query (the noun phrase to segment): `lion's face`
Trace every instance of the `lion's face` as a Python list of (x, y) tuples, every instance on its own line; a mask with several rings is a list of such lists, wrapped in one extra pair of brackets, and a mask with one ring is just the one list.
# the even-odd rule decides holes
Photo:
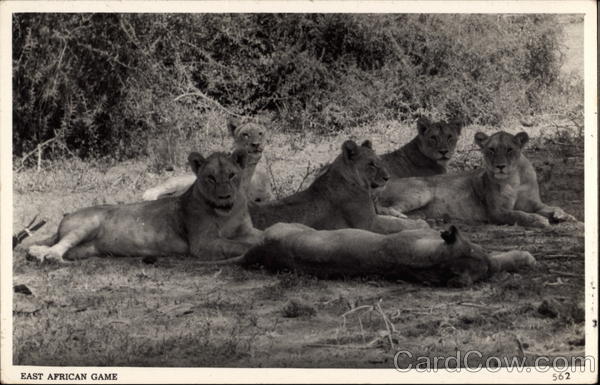
[(514, 135), (501, 131), (489, 136), (479, 131), (475, 136), (475, 142), (480, 148), (483, 154), (484, 166), (489, 175), (495, 179), (502, 180), (507, 179), (516, 172), (523, 147), (528, 142), (528, 136), (524, 131)]
[(343, 155), (345, 162), (353, 167), (355, 171), (353, 175), (357, 182), (362, 186), (368, 189), (376, 189), (384, 187), (389, 178), (389, 174), (383, 162), (375, 153), (369, 140), (364, 141), (360, 146), (351, 140), (347, 140), (342, 147)]
[(250, 121), (246, 122), (242, 122), (237, 119), (229, 119), (227, 123), (231, 134), (234, 140), (234, 149), (242, 149), (246, 151), (248, 155), (248, 164), (257, 164), (261, 157), (264, 147), (264, 143), (266, 139), (266, 128), (257, 122)]
[(452, 121), (448, 124), (446, 121), (432, 122), (426, 117), (422, 117), (417, 121), (418, 139), (418, 144), (419, 148), (424, 155), (441, 165), (445, 166), (454, 153), (459, 135), (460, 135), (462, 126), (460, 122), (456, 121)]
[(220, 216), (227, 216), (232, 210), (236, 202), (243, 194), (239, 193), (242, 176), (242, 172), (246, 165), (247, 159), (247, 155), (244, 150), (237, 150), (230, 156), (224, 153), (214, 153), (205, 159), (200, 154), (195, 152), (190, 154), (188, 158), (190, 164), (197, 177), (195, 184), (195, 188), (205, 200), (208, 205)]

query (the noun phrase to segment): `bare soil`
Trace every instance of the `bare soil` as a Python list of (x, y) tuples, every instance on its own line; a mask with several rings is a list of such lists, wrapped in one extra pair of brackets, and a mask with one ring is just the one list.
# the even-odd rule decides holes
[[(582, 308), (584, 297), (584, 226), (563, 223), (548, 230), (527, 229), (517, 226), (472, 226), (457, 224), (469, 237), (492, 250), (522, 249), (531, 252), (541, 264), (537, 270), (516, 274), (504, 273), (469, 288), (456, 289), (382, 280), (376, 277), (341, 280), (321, 280), (293, 273), (269, 274), (260, 270), (248, 271), (238, 267), (199, 267), (192, 258), (168, 257), (147, 265), (141, 258), (93, 258), (63, 266), (48, 264), (40, 265), (25, 259), (25, 248), (32, 242), (31, 238), (14, 250), (14, 284), (25, 284), (34, 294), (14, 293), (13, 320), (14, 364), (24, 365), (287, 367), (393, 367), (394, 355), (399, 349), (413, 352), (413, 359), (403, 358), (400, 365), (414, 364), (417, 356), (456, 356), (456, 352), (480, 351), (483, 361), (487, 356), (526, 357), (531, 364), (538, 354), (569, 356), (582, 354), (584, 339)], [(37, 212), (52, 220), (32, 240), (38, 240), (54, 231), (63, 213), (92, 204), (126, 202), (138, 199), (143, 189), (158, 182), (139, 163), (109, 167), (94, 165), (93, 172), (85, 166), (47, 171), (52, 175), (18, 174), (14, 197), (14, 226), (17, 231)], [(531, 145), (527, 153), (537, 169), (544, 202), (561, 207), (583, 221), (583, 144), (539, 141)], [(438, 223), (436, 227), (445, 228), (448, 224)], [(56, 182), (61, 188), (50, 188)]]

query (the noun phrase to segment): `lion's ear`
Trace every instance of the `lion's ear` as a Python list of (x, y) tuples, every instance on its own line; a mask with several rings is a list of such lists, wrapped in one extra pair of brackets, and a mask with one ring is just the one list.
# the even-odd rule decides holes
[(441, 237), (446, 243), (450, 245), (455, 243), (457, 239), (458, 235), (458, 230), (453, 224), (449, 229), (449, 230), (441, 232)]
[(361, 145), (362, 147), (366, 147), (367, 148), (372, 149), (372, 142), (369, 140), (365, 140)]
[(519, 132), (519, 133), (515, 135), (513, 141), (514, 139), (515, 144), (516, 144), (521, 148), (523, 148), (526, 143), (528, 142), (529, 138), (528, 134), (525, 132)]
[(418, 118), (417, 123), (417, 129), (419, 134), (422, 135), (424, 134), (427, 129), (431, 124), (431, 122), (428, 117), (422, 116)]
[(464, 125), (462, 121), (458, 119), (452, 119), (448, 124), (449, 127), (455, 132), (457, 136), (460, 136), (462, 128)]
[(236, 129), (238, 128), (241, 123), (241, 121), (239, 118), (233, 117), (229, 117), (227, 120), (227, 127), (230, 132), (231, 136), (234, 136), (235, 134)]
[(352, 140), (348, 140), (343, 143), (342, 147), (342, 151), (345, 159), (350, 160), (354, 160), (358, 154), (359, 149), (358, 146), (356, 142)]
[(198, 170), (205, 164), (206, 160), (202, 155), (197, 152), (191, 152), (188, 157), (188, 161), (191, 167), (193, 172), (197, 175), (198, 174)]
[(247, 164), (247, 158), (248, 158), (246, 150), (242, 149), (237, 149), (232, 153), (231, 157), (232, 161), (238, 165), (241, 169), (245, 168)]
[(475, 144), (476, 144), (481, 148), (485, 147), (484, 146), (484, 144), (489, 137), (489, 136), (482, 132), (477, 132), (475, 135), (474, 140)]

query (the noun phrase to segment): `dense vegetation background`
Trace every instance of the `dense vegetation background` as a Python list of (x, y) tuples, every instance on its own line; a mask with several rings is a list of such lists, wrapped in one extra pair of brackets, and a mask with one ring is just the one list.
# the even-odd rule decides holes
[[(543, 113), (570, 114), (580, 109), (583, 96), (582, 79), (562, 78), (559, 70), (562, 62), (561, 25), (555, 15), (448, 15), (268, 14), (18, 14), (13, 18), (13, 145), (15, 158), (31, 155), (39, 144), (48, 143), (39, 155), (49, 158), (72, 156), (84, 158), (108, 157), (122, 159), (148, 154), (158, 141), (174, 137), (181, 141), (193, 135), (223, 129), (215, 122), (228, 114), (267, 114), (279, 130), (327, 133), (380, 120), (410, 121), (420, 114), (457, 116), (473, 124), (500, 126), (508, 119)], [(34, 156), (14, 166), (35, 164)]]

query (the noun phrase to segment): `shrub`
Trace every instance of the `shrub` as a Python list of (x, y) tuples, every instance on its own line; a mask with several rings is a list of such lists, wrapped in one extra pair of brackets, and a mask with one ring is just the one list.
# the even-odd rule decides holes
[(84, 158), (109, 155), (119, 160), (161, 150), (160, 140), (187, 142), (193, 137), (199, 146), (204, 135), (219, 135), (226, 115), (269, 112), (282, 130), (312, 130), (329, 132), (382, 119), (411, 120), (422, 113), (460, 117), (477, 124), (500, 125), (506, 117), (548, 110), (548, 96), (566, 87), (558, 76), (561, 62), (560, 32), (556, 18), (550, 15), (260, 14), (57, 14), (15, 14), (13, 21), (13, 146), (16, 156), (23, 156), (48, 139), (56, 138), (44, 155), (58, 158), (66, 153)]

